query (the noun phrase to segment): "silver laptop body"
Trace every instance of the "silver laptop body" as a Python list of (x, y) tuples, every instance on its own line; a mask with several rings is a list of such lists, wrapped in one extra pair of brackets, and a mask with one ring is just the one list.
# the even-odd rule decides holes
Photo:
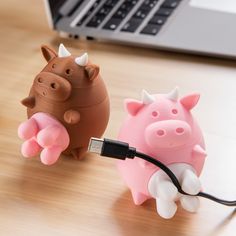
[[(126, 44), (137, 45), (165, 50), (178, 51), (232, 58), (236, 58), (236, 13), (235, 4), (227, 9), (196, 4), (197, 0), (45, 0), (46, 10), (51, 27), (58, 31), (63, 36), (110, 41)], [(218, 0), (214, 0), (222, 4)]]

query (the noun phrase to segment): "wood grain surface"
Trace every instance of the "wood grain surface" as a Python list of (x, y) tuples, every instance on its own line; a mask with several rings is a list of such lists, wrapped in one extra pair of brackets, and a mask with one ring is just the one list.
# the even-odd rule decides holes
[(1, 0), (0, 5), (0, 146), (0, 235), (41, 235), (58, 236), (78, 235), (83, 236), (92, 235), (111, 236), (168, 235), (195, 236), (236, 235), (236, 214), (234, 208), (227, 207), (202, 199), (199, 211), (195, 214), (191, 214), (179, 208), (175, 217), (170, 220), (161, 219), (156, 213), (154, 200), (149, 200), (141, 206), (134, 206), (130, 193), (117, 172), (114, 160), (99, 157), (88, 153), (83, 161), (77, 161), (72, 158), (63, 157), (54, 165), (49, 167), (41, 164), (38, 158), (24, 159), (20, 152), (21, 141), (17, 136), (17, 126), (26, 119), (26, 109), (20, 104), (20, 100), (26, 96), (35, 76), (43, 67), (45, 63), (40, 51), (40, 44), (47, 44), (56, 49), (60, 42), (64, 43), (73, 54), (79, 54), (83, 51), (87, 51), (92, 61), (100, 66), (102, 75), (107, 85), (111, 101), (111, 115), (109, 124), (104, 137), (116, 138), (120, 126), (125, 114), (123, 107), (123, 100), (128, 97), (139, 98), (143, 87), (151, 93), (166, 93), (178, 84), (182, 96), (193, 91), (201, 92), (201, 99), (198, 106), (193, 111), (201, 126), (205, 137), (208, 155), (201, 179), (204, 190), (223, 198), (230, 199), (236, 199), (236, 71), (236, 61), (163, 52), (155, 50), (124, 46), (92, 41), (79, 41), (59, 38), (56, 32), (51, 31), (48, 27), (42, 1), (17, 0)]

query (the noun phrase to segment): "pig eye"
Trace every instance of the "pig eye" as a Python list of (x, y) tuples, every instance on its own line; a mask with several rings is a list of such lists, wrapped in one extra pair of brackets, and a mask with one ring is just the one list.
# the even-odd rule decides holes
[(159, 113), (157, 111), (153, 111), (152, 113), (152, 117), (158, 117)]
[(72, 71), (71, 69), (66, 69), (66, 73), (67, 75), (71, 75)]
[(56, 66), (56, 64), (52, 64), (52, 65), (53, 70)]
[(178, 110), (176, 109), (172, 109), (172, 114), (176, 114), (174, 115), (178, 114)]

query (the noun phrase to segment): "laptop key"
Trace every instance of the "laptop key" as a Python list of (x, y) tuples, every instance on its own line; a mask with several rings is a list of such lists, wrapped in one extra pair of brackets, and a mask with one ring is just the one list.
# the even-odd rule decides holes
[(150, 18), (152, 19), (148, 22), (152, 24), (156, 24), (160, 25), (164, 24), (167, 18), (168, 17), (160, 16), (157, 15), (152, 18)]
[(138, 18), (143, 19), (148, 15), (149, 11), (150, 10), (143, 9), (139, 9), (134, 15), (135, 18)]
[(156, 5), (159, 0), (145, 0), (143, 4), (142, 3), (142, 7), (150, 8), (151, 9)]
[(136, 3), (138, 1), (132, 0), (133, 1), (127, 0), (125, 0), (118, 9), (108, 21), (103, 28), (106, 29), (110, 30), (114, 30), (119, 26), (122, 21), (129, 13), (132, 9)]
[(98, 11), (92, 18), (86, 26), (91, 27), (97, 27), (103, 22), (106, 17), (110, 12), (112, 10), (112, 6), (115, 4), (117, 4), (117, 1), (107, 0), (109, 1), (106, 1)]
[(124, 2), (119, 8), (119, 9), (129, 11), (133, 8), (133, 5), (130, 3), (128, 3)]
[(155, 14), (155, 15), (166, 16), (170, 16), (173, 11), (173, 9), (168, 8), (160, 7), (156, 13)]
[(122, 31), (131, 32), (135, 32), (137, 28), (141, 25), (142, 22), (146, 17), (149, 13), (153, 7), (153, 6), (157, 4), (158, 0), (145, 0), (142, 4), (134, 14), (131, 18), (131, 19), (128, 20), (124, 26), (123, 25)]
[(161, 7), (172, 8), (176, 8), (178, 5), (180, 1), (181, 0), (166, 0), (161, 6)]
[(133, 5), (136, 5), (138, 1), (139, 0), (125, 0), (125, 3), (129, 3)]
[(106, 25), (102, 28), (110, 30), (114, 30), (118, 27), (122, 20), (122, 18), (112, 18), (105, 24)]
[(159, 31), (161, 28), (161, 26), (160, 25), (152, 24), (148, 24), (148, 26), (147, 24), (141, 32), (140, 32), (141, 34), (156, 35)]
[(107, 16), (111, 10), (112, 8), (107, 6), (103, 6), (96, 14), (97, 15), (98, 14), (99, 15), (103, 15)]
[(104, 5), (106, 6), (113, 7), (117, 4), (117, 0), (107, 0)]
[(118, 9), (117, 11), (113, 16), (113, 17), (118, 18), (124, 19), (128, 14), (130, 12), (126, 10)]
[(97, 27), (101, 24), (105, 17), (105, 15), (96, 15), (92, 17), (92, 18), (87, 25), (89, 27)]
[(132, 18), (123, 26), (124, 27), (120, 30), (122, 31), (129, 32), (135, 32), (136, 30), (142, 22), (142, 19)]

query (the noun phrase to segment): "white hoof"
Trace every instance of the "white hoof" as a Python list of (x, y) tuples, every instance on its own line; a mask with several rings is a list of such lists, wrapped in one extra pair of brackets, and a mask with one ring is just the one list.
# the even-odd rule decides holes
[(200, 202), (198, 197), (188, 196), (181, 196), (180, 201), (182, 207), (186, 210), (193, 213), (197, 211), (200, 206)]
[(194, 172), (188, 169), (184, 171), (183, 175), (182, 188), (186, 193), (193, 194), (193, 195), (199, 193), (201, 189), (201, 184), (199, 179)]
[(175, 202), (171, 201), (166, 201), (162, 199), (158, 198), (156, 200), (156, 205), (157, 213), (162, 217), (166, 219), (168, 219), (172, 218), (175, 214), (177, 209), (177, 204), (176, 206)]
[(172, 201), (176, 199), (178, 194), (178, 190), (177, 189), (174, 185), (173, 183), (168, 180), (162, 180), (164, 181), (160, 181), (157, 187), (157, 197), (163, 199), (163, 200)]

